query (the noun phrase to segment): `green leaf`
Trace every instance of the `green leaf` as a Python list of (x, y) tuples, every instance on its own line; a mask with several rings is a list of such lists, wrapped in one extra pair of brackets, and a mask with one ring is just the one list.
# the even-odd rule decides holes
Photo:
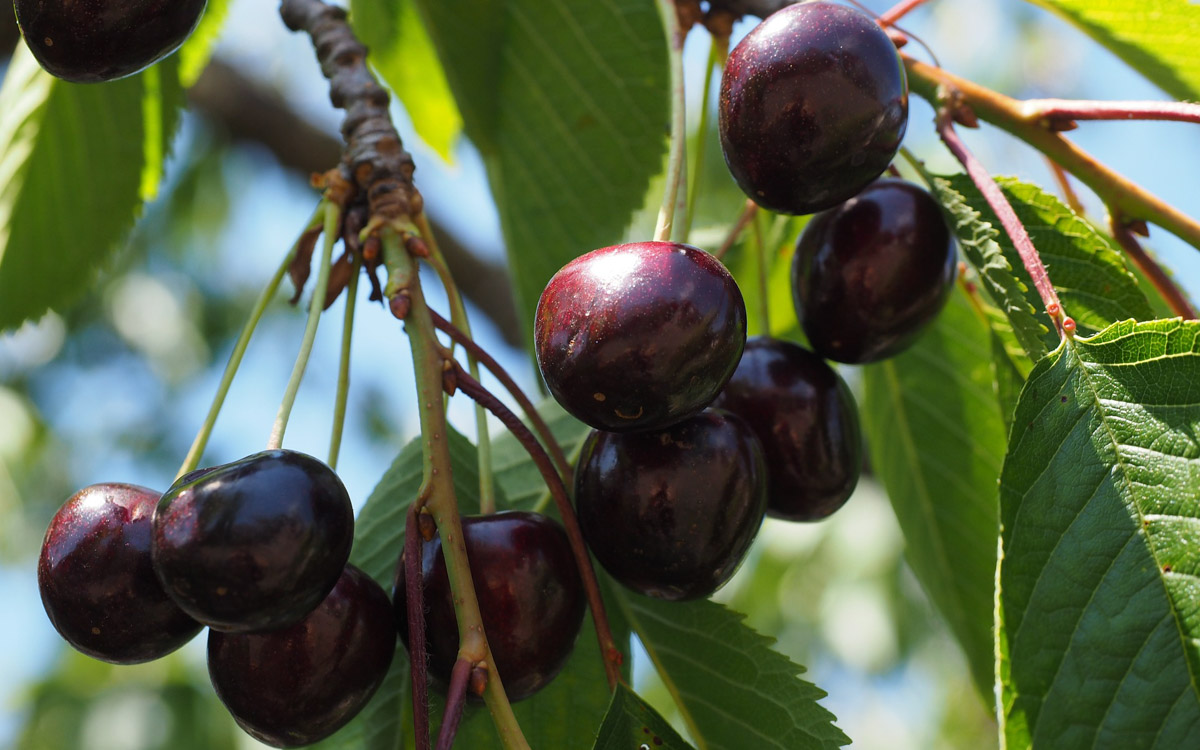
[(1018, 405), (1001, 480), (1002, 561), (999, 570), (998, 643), (1003, 731), (1008, 748), (1200, 748), (1200, 649), (1200, 436), (1200, 321), (1120, 322), (1093, 338), (1069, 340), (1033, 368)]
[(518, 311), (531, 337), (534, 307), (546, 283), (561, 266), (578, 255), (617, 242), (636, 209), (640, 208), (651, 178), (661, 171), (666, 145), (669, 82), (666, 39), (654, 0), (615, 0), (571, 3), (540, 0), (417, 0), (463, 117), (466, 132), (483, 153), (515, 280)]
[(697, 746), (705, 750), (735, 750), (775, 748), (782, 750), (829, 750), (848, 744), (850, 740), (833, 724), (834, 716), (817, 702), (826, 693), (798, 676), (806, 670), (771, 648), (773, 640), (754, 631), (743, 622), (745, 616), (708, 600), (666, 602), (641, 596), (613, 584), (611, 601), (615, 601), (646, 649), (658, 673), (671, 692)]
[(594, 750), (690, 750), (691, 746), (655, 711), (624, 685), (619, 685), (613, 696), (594, 746)]
[(352, 0), (350, 6), (353, 26), (360, 39), (370, 48), (370, 60), (387, 84), (398, 96), (408, 113), (418, 136), (446, 161), (450, 161), (454, 143), (462, 129), (462, 119), (451, 93), (441, 65), (415, 5), (411, 0)]
[(207, 0), (205, 11), (198, 24), (178, 52), (179, 60), (179, 79), (184, 87), (191, 87), (203, 71), (211, 56), (214, 47), (229, 13), (230, 0)]
[(1006, 433), (994, 392), (990, 332), (963, 293), (956, 291), (934, 325), (908, 350), (895, 357), (864, 368), (863, 407), (860, 411), (874, 470), (886, 488), (906, 540), (906, 558), (962, 647), (977, 685), (990, 702), (994, 683), (993, 595), (998, 527), (998, 482)]
[(1001, 234), (963, 194), (952, 179), (926, 174), (925, 177), (935, 198), (941, 203), (950, 220), (950, 224), (958, 239), (960, 249), (979, 276), (981, 284), (1009, 320), (1014, 336), (1031, 359), (1037, 360), (1048, 351), (1043, 339), (1049, 330), (1036, 316), (1036, 309), (1025, 296), (1026, 291), (997, 240)]
[(52, 307), (62, 307), (81, 296), (124, 237), (145, 200), (156, 190), (183, 99), (176, 70), (178, 61), (174, 56), (138, 75), (108, 83), (81, 85), (60, 81), (41, 70), (25, 45), (20, 45), (10, 62), (0, 94), (0, 330), (12, 328)]
[(1176, 99), (1200, 100), (1200, 51), (1195, 42), (1200, 36), (1200, 6), (1192, 0), (1028, 0), (1033, 3), (1054, 12), (1073, 24)]

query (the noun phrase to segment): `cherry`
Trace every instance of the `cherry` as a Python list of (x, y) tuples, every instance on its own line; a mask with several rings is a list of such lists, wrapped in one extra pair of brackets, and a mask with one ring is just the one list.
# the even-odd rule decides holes
[(217, 630), (244, 632), (273, 629), (292, 625), (314, 609), (334, 587), (348, 558), (353, 536), (353, 511), (347, 492), (335, 473), (322, 462), (303, 453), (273, 449), (179, 479), (162, 497), (155, 512), (151, 548), (155, 570), (168, 594), (192, 617)]
[(315, 743), (345, 725), (363, 708), (384, 679), (395, 651), (395, 626), (388, 594), (372, 579), (351, 564), (346, 566), (337, 583), (316, 609), (299, 622), (283, 629), (259, 633), (226, 633), (210, 630), (208, 645), (208, 667), (214, 690), (240, 726), (259, 741), (278, 747), (293, 747)]
[(857, 484), (862, 462), (861, 432), (854, 398), (845, 382), (821, 357), (793, 343), (765, 337), (750, 338), (735, 374), (713, 404), (746, 420), (763, 446), (768, 478), (768, 515), (794, 521), (811, 521), (825, 518), (844, 504)]
[[(552, 681), (567, 662), (582, 624), (586, 600), (566, 533), (557, 521), (533, 512), (509, 511), (483, 516), (462, 517), (463, 537), (488, 642), (510, 702), (531, 696)], [(440, 534), (422, 547), (421, 574), (424, 596), (429, 673), (447, 685), (459, 648), (458, 630)], [(407, 600), (401, 566), (394, 595), (397, 622), (402, 640), (408, 645)]]
[(571, 261), (552, 278), (540, 297), (535, 318), (535, 350), (540, 370), (551, 393), (568, 412), (595, 428), (617, 432), (663, 428), (694, 414), (709, 404), (733, 373), (745, 342), (746, 318), (744, 303), (735, 281), (720, 262), (700, 249), (679, 243), (641, 242), (597, 249)]
[(710, 408), (664, 431), (621, 434), (593, 431), (585, 441), (576, 471), (575, 502), (582, 533), (595, 557), (614, 578), (634, 591), (664, 599), (679, 600), (709, 596), (730, 578), (746, 554), (760, 526), (766, 507), (766, 469), (760, 446), (749, 426), (736, 415)]
[(806, 214), (827, 208), (852, 196), (881, 174), (896, 154), (907, 126), (907, 84), (903, 66), (893, 43), (873, 19), (856, 9), (828, 2), (806, 2), (781, 8), (748, 33), (729, 55), (721, 83), (719, 103), (719, 131), (725, 159), (736, 182), (749, 197), (765, 208), (782, 213)]
[(55, 76), (73, 82), (98, 82), (111, 80), (133, 74), (173, 52), (184, 42), (196, 26), (205, 8), (206, 0), (91, 0), (82, 3), (69, 0), (15, 0), (16, 17), (27, 44), (41, 66)]
[(797, 315), (813, 349), (827, 359), (848, 363), (866, 363), (889, 357), (908, 347), (941, 310), (949, 296), (957, 268), (955, 244), (937, 203), (924, 189), (900, 180), (884, 179), (872, 184), (857, 196), (812, 218), (799, 238), (792, 271), (793, 293)]
[(109, 483), (92, 485), (72, 495), (55, 514), (46, 533), (38, 562), (38, 583), (45, 610), (55, 628), (74, 648), (96, 659), (118, 664), (132, 664), (157, 659), (177, 649), (196, 635), (203, 626), (189, 617), (167, 596), (153, 571), (150, 552), (151, 520), (160, 493), (131, 484)]

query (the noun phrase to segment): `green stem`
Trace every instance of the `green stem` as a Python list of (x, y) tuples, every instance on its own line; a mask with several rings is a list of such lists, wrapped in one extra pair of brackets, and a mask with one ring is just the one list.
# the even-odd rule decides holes
[(769, 305), (768, 264), (766, 242), (762, 225), (763, 216), (762, 212), (756, 212), (752, 221), (755, 238), (758, 290), (758, 298), (760, 321), (760, 333), (765, 336), (770, 336), (771, 332)]
[[(177, 474), (176, 479), (197, 468), (225, 399), (238, 370), (251, 338), (266, 308), (276, 293), (296, 253), (300, 242), (299, 238), (293, 245), (258, 298), (234, 346), (207, 414)], [(324, 209), (323, 201), (309, 220), (302, 235), (317, 226)]]
[(345, 309), (337, 386), (328, 464), (331, 469), (336, 469), (344, 426), (349, 389), (351, 345), (356, 302), (358, 280), (362, 263), (361, 256), (356, 255), (349, 283), (346, 291), (347, 299)]
[(307, 323), (299, 351), (267, 444), (268, 450), (281, 448), (287, 425), (313, 345), (327, 292), (333, 247), (338, 238), (341, 210), (335, 203), (326, 202), (324, 213), (324, 238), (317, 283), (312, 295)]
[[(446, 293), (450, 308), (450, 319), (454, 326), (468, 337), (472, 336), (468, 315), (463, 299), (447, 263), (437, 244), (436, 239), (426, 215), (423, 211), (416, 217), (416, 224), (429, 250), (428, 261), (437, 273)], [(496, 511), (496, 498), (491, 445), (486, 411), (481, 405), (475, 404), (475, 412), (477, 437), (476, 441), (478, 464), (480, 500), (480, 512), (485, 515)], [(468, 371), (477, 381), (480, 376), (479, 363), (475, 354), (468, 349)]]
[(700, 116), (698, 125), (696, 149), (690, 176), (690, 187), (687, 193), (687, 206), (681, 235), (684, 242), (688, 241), (695, 214), (696, 195), (698, 195), (705, 161), (707, 139), (710, 117), (710, 109), (709, 102), (714, 71), (722, 62), (717, 41), (712, 38), (710, 48), (700, 102)]
[(443, 395), (444, 387), (444, 359), (421, 288), (414, 261), (404, 248), (397, 233), (385, 228), (381, 237), (384, 260), (389, 272), (387, 295), (407, 294), (408, 302), (405, 324), (413, 359), (424, 460), (422, 498), (439, 531), (459, 630), (459, 657), (467, 659), (474, 665), (487, 664), (488, 676), (484, 697), (503, 745), (508, 750), (528, 749), (527, 744), (507, 698), (488, 645), (470, 570), (454, 488)]
[(686, 103), (682, 56), (685, 34), (681, 28), (673, 0), (659, 0), (659, 6), (669, 43), (669, 60), (671, 80), (671, 122), (669, 151), (664, 194), (654, 233), (654, 241), (667, 241), (671, 237), (682, 175), (686, 159)]

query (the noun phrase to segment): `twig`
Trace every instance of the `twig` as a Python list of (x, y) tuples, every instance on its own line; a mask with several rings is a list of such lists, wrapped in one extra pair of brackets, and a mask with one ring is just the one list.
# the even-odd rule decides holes
[(1119, 243), (1131, 260), (1154, 287), (1174, 313), (1186, 320), (1193, 320), (1197, 318), (1196, 310), (1180, 287), (1170, 278), (1159, 264), (1145, 252), (1129, 227), (1113, 209), (1109, 209), (1109, 225), (1114, 239)]
[(467, 688), (473, 665), (467, 660), (459, 657), (453, 665), (447, 693), (447, 699), (435, 750), (450, 750), (453, 744), (460, 721), (464, 710)]
[(477, 381), (472, 378), (459, 364), (455, 362), (455, 375), (458, 388), (493, 413), (523, 445), (542, 474), (556, 503), (573, 552), (592, 614), (604, 666), (610, 689), (614, 689), (620, 679), (619, 667), (624, 657), (614, 641), (587, 547), (562, 478), (555, 472), (551, 461), (532, 433), (517, 416)]
[(406, 616), (408, 627), (408, 646), (410, 661), (414, 731), (414, 746), (416, 750), (427, 750), (430, 746), (429, 703), (427, 684), (427, 664), (423, 588), (421, 584), (422, 550), (422, 540), (419, 528), (420, 511), (417, 503), (412, 503), (406, 515), (404, 554), (404, 580), (406, 599)]
[(572, 468), (563, 450), (550, 429), (531, 401), (501, 365), (487, 352), (462, 331), (431, 308), (429, 312), (435, 327), (449, 335), (452, 340), (461, 345), (476, 357), (501, 383), (519, 404), (553, 459), (557, 470), (566, 484), (572, 482)]
[(1020, 110), (1026, 121), (1057, 131), (1073, 130), (1076, 126), (1075, 120), (1100, 120), (1105, 121), (1126, 120), (1173, 121), (1200, 123), (1200, 104), (1170, 101), (1111, 101), (1044, 99), (1031, 99), (1020, 102)]

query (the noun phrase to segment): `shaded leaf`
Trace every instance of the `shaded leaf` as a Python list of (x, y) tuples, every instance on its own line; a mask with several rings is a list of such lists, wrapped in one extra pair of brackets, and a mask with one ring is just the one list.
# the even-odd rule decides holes
[(463, 117), (466, 131), (484, 156), (513, 272), (518, 311), (530, 337), (536, 301), (549, 278), (570, 259), (596, 248), (617, 242), (636, 209), (640, 208), (651, 178), (661, 171), (666, 145), (669, 80), (665, 37), (654, 0), (610, 0), (606, 2), (569, 3), (540, 0), (417, 0)]
[(61, 307), (80, 297), (120, 243), (146, 200), (157, 188), (183, 99), (174, 56), (138, 75), (103, 84), (72, 84), (60, 81), (41, 70), (25, 45), (20, 45), (11, 59), (0, 94), (0, 330), (11, 328), (54, 307)]
[(834, 724), (834, 716), (817, 702), (827, 694), (798, 676), (806, 670), (771, 648), (774, 640), (760, 634), (743, 623), (745, 616), (711, 601), (666, 602), (639, 595), (613, 585), (611, 601), (615, 601), (642, 643), (660, 676), (677, 700), (678, 707), (697, 746), (709, 750), (734, 750), (776, 748), (782, 750), (833, 749), (851, 742)]
[(673, 750), (690, 750), (691, 746), (655, 711), (624, 685), (619, 685), (613, 696), (594, 746), (594, 750)]
[(1021, 395), (1001, 479), (1002, 561), (999, 570), (999, 634), (1001, 718), (1008, 748), (1200, 748), (1200, 695), (1197, 691), (1200, 633), (1200, 468), (1200, 322), (1121, 322), (1089, 340), (1069, 340), (1034, 368)]
[(1028, 0), (1061, 16), (1108, 49), (1174, 98), (1194, 101), (1200, 99), (1200, 51), (1194, 41), (1200, 37), (1200, 6), (1192, 0)]
[(977, 686), (991, 701), (994, 679), (993, 595), (998, 527), (998, 482), (1006, 433), (994, 392), (990, 330), (961, 291), (956, 290), (932, 327), (901, 355), (864, 368), (863, 407), (860, 411), (874, 472), (885, 486), (906, 540), (906, 559), (962, 646)]

